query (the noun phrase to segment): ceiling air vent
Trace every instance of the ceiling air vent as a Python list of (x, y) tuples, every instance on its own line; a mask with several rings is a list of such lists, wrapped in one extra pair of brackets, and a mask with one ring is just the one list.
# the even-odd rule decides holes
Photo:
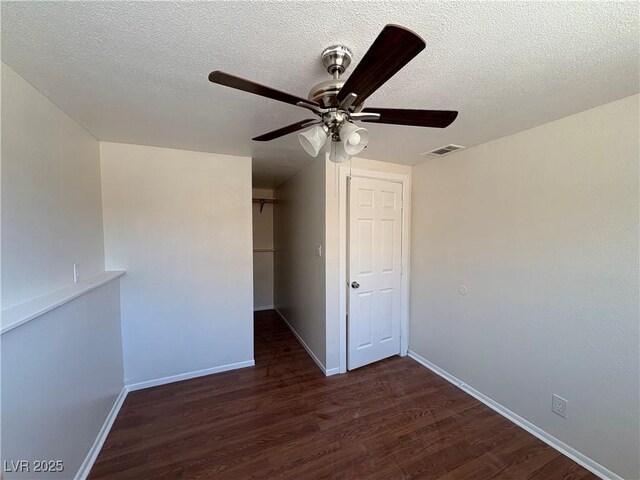
[(460, 145), (450, 144), (445, 146), (420, 154), (420, 156), (431, 157), (440, 157), (450, 153), (454, 151), (467, 148)]

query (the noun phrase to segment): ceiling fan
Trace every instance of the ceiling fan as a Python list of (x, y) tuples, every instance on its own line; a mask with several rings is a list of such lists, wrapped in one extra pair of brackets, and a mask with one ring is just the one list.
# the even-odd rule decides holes
[(352, 52), (344, 45), (334, 45), (324, 50), (321, 56), (324, 65), (332, 78), (314, 86), (306, 99), (220, 71), (214, 71), (209, 74), (209, 80), (215, 83), (305, 108), (316, 114), (319, 118), (306, 119), (253, 138), (254, 141), (269, 141), (306, 128), (311, 128), (299, 134), (299, 141), (307, 153), (316, 157), (328, 138), (331, 138), (330, 160), (339, 163), (347, 161), (366, 147), (369, 139), (368, 131), (356, 125), (354, 121), (441, 128), (449, 126), (458, 115), (458, 111), (381, 108), (363, 108), (365, 100), (415, 57), (426, 46), (424, 40), (409, 29), (396, 25), (386, 25), (347, 80), (340, 78), (351, 62)]

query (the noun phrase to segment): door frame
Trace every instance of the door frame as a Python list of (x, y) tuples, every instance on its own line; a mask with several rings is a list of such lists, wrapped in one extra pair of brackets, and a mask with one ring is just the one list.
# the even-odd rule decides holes
[(350, 168), (349, 164), (341, 164), (339, 170), (339, 281), (341, 286), (339, 300), (339, 328), (340, 350), (339, 372), (344, 374), (347, 370), (347, 297), (348, 293), (347, 274), (347, 256), (348, 241), (347, 234), (348, 208), (348, 182), (350, 177), (360, 177), (390, 181), (402, 184), (402, 231), (401, 254), (401, 297), (400, 346), (400, 356), (407, 356), (409, 340), (409, 306), (408, 302), (410, 273), (409, 269), (410, 249), (410, 216), (411, 204), (410, 175), (354, 168)]

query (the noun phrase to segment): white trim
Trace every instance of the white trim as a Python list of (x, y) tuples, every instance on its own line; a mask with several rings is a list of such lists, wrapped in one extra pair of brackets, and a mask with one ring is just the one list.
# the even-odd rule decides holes
[(339, 366), (339, 373), (347, 372), (347, 278), (347, 233), (348, 191), (347, 178), (353, 176), (391, 181), (401, 183), (403, 195), (402, 237), (402, 252), (401, 262), (402, 266), (401, 289), (401, 318), (400, 333), (401, 337), (400, 352), (401, 357), (407, 355), (409, 340), (409, 307), (410, 247), (411, 175), (379, 171), (351, 168), (347, 165), (341, 164), (339, 172), (339, 192), (338, 196), (339, 212), (339, 279), (340, 285), (339, 312), (340, 357)]
[(181, 381), (236, 369), (254, 366), (255, 362), (254, 359), (210, 368), (160, 378), (126, 385), (127, 391), (134, 391), (162, 385)]
[(274, 305), (268, 305), (264, 306), (254, 307), (254, 312), (269, 310), (273, 310), (275, 309)]
[(478, 400), (496, 412), (541, 440), (553, 448), (571, 459), (602, 479), (611, 480), (623, 480), (623, 478), (613, 472), (540, 428), (479, 391), (468, 385), (449, 373), (426, 359), (412, 350), (408, 350), (408, 356)]
[(335, 375), (340, 373), (339, 368), (337, 367), (331, 369), (325, 370), (325, 374), (326, 376), (330, 376)]
[(97, 458), (115, 420), (125, 400), (128, 393), (128, 389), (123, 387), (115, 401), (100, 430), (92, 446), (89, 450), (84, 460), (80, 466), (74, 478), (76, 480), (85, 480), (89, 474), (91, 469)]
[(3, 334), (73, 300), (78, 297), (124, 275), (127, 271), (107, 271), (88, 278), (80, 282), (71, 284), (54, 292), (44, 295), (15, 306), (2, 310), (0, 334)]
[(276, 308), (274, 309), (282, 319), (309, 355), (326, 376), (336, 375), (334, 374), (340, 373), (338, 368), (326, 369), (322, 362), (319, 360), (315, 354), (298, 333), (291, 325), (282, 313)]
[(129, 392), (180, 381), (236, 369), (254, 366), (256, 361), (250, 360), (211, 368), (157, 379), (133, 384), (125, 385), (116, 399), (99, 432), (92, 446), (86, 456), (74, 478), (76, 480), (85, 480), (89, 474), (95, 462), (115, 420)]

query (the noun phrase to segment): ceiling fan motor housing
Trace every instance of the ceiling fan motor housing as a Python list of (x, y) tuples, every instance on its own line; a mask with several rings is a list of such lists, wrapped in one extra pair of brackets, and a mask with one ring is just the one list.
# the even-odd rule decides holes
[(320, 104), (324, 108), (337, 107), (339, 102), (336, 97), (342, 86), (346, 82), (344, 80), (337, 78), (323, 81), (314, 86), (309, 92), (308, 98)]

